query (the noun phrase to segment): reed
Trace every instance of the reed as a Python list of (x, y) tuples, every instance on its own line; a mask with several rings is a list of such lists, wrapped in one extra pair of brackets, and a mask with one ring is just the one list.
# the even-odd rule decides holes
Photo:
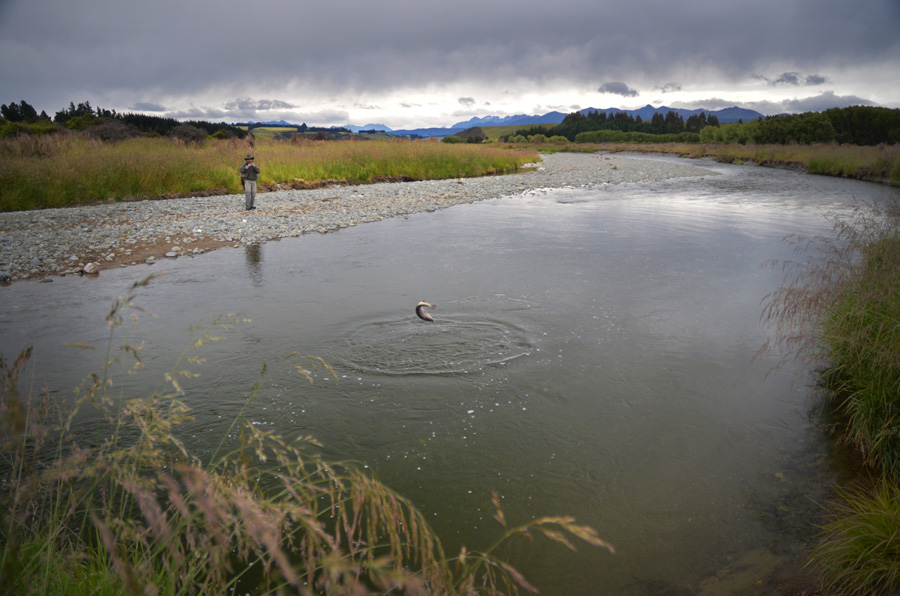
[(50, 208), (94, 203), (99, 201), (168, 198), (241, 192), (238, 169), (247, 153), (253, 151), (262, 170), (259, 183), (261, 189), (272, 189), (278, 186), (305, 188), (328, 184), (359, 184), (395, 180), (418, 180), (481, 176), (513, 172), (535, 158), (535, 152), (476, 146), (452, 146), (427, 141), (297, 142), (209, 139), (200, 144), (188, 144), (168, 138), (137, 138), (116, 142), (105, 142), (75, 134), (0, 139), (0, 211)]
[[(190, 454), (178, 437), (178, 427), (192, 417), (184, 401), (190, 379), (202, 365), (204, 345), (224, 339), (242, 319), (232, 316), (214, 320), (211, 328), (197, 327), (192, 345), (182, 353), (160, 391), (142, 399), (113, 394), (116, 375), (141, 371), (141, 347), (130, 345), (127, 329), (140, 311), (133, 302), (137, 288), (150, 282), (148, 277), (115, 303), (108, 318), (110, 336), (101, 373), (89, 375), (66, 408), (45, 394), (22, 393), (20, 378), (29, 363), (30, 349), (11, 362), (0, 360), (0, 592), (12, 594), (97, 594), (106, 595), (267, 593), (330, 594), (512, 594), (535, 589), (524, 576), (495, 554), (507, 539), (539, 533), (572, 549), (576, 540), (613, 551), (592, 529), (565, 517), (545, 517), (509, 529), (495, 496), (496, 518), (503, 529), (499, 541), (487, 550), (448, 555), (420, 512), (406, 499), (351, 463), (327, 462), (317, 454), (318, 443), (310, 436), (291, 441), (255, 426), (239, 414), (208, 462)], [(305, 383), (313, 368), (334, 374), (321, 359), (291, 354), (282, 361)], [(96, 419), (95, 437), (75, 437), (73, 420)], [(264, 384), (269, 369), (264, 365), (260, 379), (248, 390), (247, 407)]]
[(867, 475), (878, 479), (871, 490), (862, 486), (840, 492), (839, 499), (828, 505), (832, 519), (824, 528), (811, 561), (820, 569), (823, 587), (835, 594), (873, 594), (900, 589), (900, 452), (900, 250), (900, 213), (895, 209), (859, 207), (850, 218), (835, 219), (832, 236), (793, 239), (797, 252), (807, 259), (782, 264), (786, 273), (784, 285), (768, 297), (763, 319), (774, 325), (775, 335), (771, 346), (821, 368), (825, 392), (835, 413), (837, 436), (854, 447), (859, 454)]

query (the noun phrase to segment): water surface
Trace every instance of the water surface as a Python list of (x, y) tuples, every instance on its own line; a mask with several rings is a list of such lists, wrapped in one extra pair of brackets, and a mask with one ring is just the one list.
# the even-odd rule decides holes
[[(0, 289), (0, 350), (8, 357), (34, 343), (35, 380), (65, 398), (104, 354), (65, 347), (68, 341), (106, 346), (105, 317), (113, 300), (146, 274), (167, 272), (137, 293), (136, 302), (148, 311), (125, 338), (134, 346), (142, 342), (145, 370), (116, 384), (124, 396), (161, 390), (164, 372), (188, 367), (183, 355), (196, 335), (207, 330), (228, 339), (204, 346), (205, 365), (190, 367), (203, 375), (182, 383), (197, 420), (183, 430), (188, 445), (201, 456), (213, 450), (266, 362), (269, 368), (264, 389), (246, 411), (255, 424), (290, 437), (311, 434), (323, 442), (328, 457), (357, 460), (418, 505), (442, 537), (448, 550), (486, 548), (499, 534), (489, 499), (497, 490), (512, 524), (545, 515), (572, 514), (616, 547), (616, 555), (585, 546), (574, 554), (546, 541), (512, 545), (506, 553), (545, 594), (732, 593), (736, 584), (720, 580), (753, 566), (767, 574), (806, 548), (815, 503), (834, 473), (815, 416), (806, 373), (791, 365), (773, 372), (775, 357), (753, 358), (770, 333), (760, 321), (763, 300), (782, 280), (765, 262), (794, 257), (785, 235), (826, 233), (831, 227), (825, 214), (847, 212), (858, 201), (897, 200), (897, 192), (880, 186), (769, 169), (709, 164), (710, 176), (665, 182), (536, 192), (315, 235), (102, 273), (98, 278), (58, 278), (52, 283), (24, 282)], [(282, 359), (293, 351), (323, 358), (339, 377), (316, 368), (312, 385)], [(412, 309), (420, 299), (436, 303), (433, 325), (416, 319)], [(210, 324), (229, 312), (252, 321), (225, 329)]]

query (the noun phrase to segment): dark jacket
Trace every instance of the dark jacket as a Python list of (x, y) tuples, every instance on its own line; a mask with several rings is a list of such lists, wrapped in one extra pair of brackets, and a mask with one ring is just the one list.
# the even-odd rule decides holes
[(257, 181), (260, 170), (255, 164), (251, 163), (245, 163), (240, 169), (242, 180)]

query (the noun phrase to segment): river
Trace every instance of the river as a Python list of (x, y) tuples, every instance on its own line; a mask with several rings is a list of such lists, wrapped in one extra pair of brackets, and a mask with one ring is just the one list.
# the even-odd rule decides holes
[[(8, 359), (33, 344), (34, 384), (65, 400), (83, 377), (103, 363), (108, 334), (105, 318), (114, 299), (149, 273), (163, 274), (136, 292), (138, 322), (123, 341), (142, 347), (143, 371), (120, 379), (115, 389), (128, 397), (160, 390), (164, 372), (189, 367), (202, 375), (181, 381), (196, 419), (182, 430), (187, 445), (201, 458), (216, 446), (266, 363), (269, 369), (262, 390), (246, 411), (253, 423), (290, 437), (313, 434), (329, 458), (357, 460), (407, 497), (428, 517), (450, 553), (487, 547), (501, 531), (492, 516), (491, 493), (497, 491), (510, 524), (548, 515), (573, 515), (615, 546), (616, 555), (583, 544), (575, 554), (546, 540), (512, 545), (505, 554), (546, 595), (769, 593), (778, 577), (805, 556), (827, 487), (842, 473), (820, 428), (809, 372), (770, 353), (754, 358), (772, 331), (760, 320), (764, 298), (781, 283), (781, 272), (767, 262), (796, 258), (785, 236), (829, 233), (829, 214), (849, 213), (859, 203), (897, 201), (899, 191), (879, 185), (756, 167), (704, 163), (711, 175), (661, 182), (540, 191), (255, 246), (219, 250), (202, 256), (102, 272), (99, 277), (58, 277), (53, 283), (19, 282), (0, 289), (0, 350)], [(338, 377), (319, 366), (311, 384), (282, 359), (293, 351), (322, 358)], [(185, 364), (196, 324), (226, 339), (202, 347), (205, 364)], [(416, 319), (412, 309), (420, 299), (435, 303), (433, 324)], [(248, 321), (224, 329), (213, 326), (214, 317), (233, 313)], [(66, 343), (93, 344), (97, 351), (72, 348)]]

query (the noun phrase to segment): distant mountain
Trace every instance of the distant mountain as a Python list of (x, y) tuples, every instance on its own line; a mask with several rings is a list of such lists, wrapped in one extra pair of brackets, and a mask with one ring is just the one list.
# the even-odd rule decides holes
[(363, 126), (347, 125), (343, 128), (349, 129), (352, 133), (357, 133), (362, 130), (366, 130), (368, 131), (372, 130), (388, 132), (389, 133), (393, 132), (393, 130), (385, 125), (381, 124), (367, 124)]
[(674, 108), (664, 106), (656, 107), (649, 105), (635, 110), (625, 110), (614, 108), (601, 109), (591, 108), (580, 110), (583, 115), (591, 111), (606, 112), (608, 116), (622, 111), (633, 117), (640, 116), (644, 122), (651, 120), (655, 113), (659, 113), (665, 116), (670, 110), (685, 118), (705, 112), (707, 116), (715, 115), (720, 123), (754, 120), (764, 116), (760, 113), (753, 110), (746, 109), (735, 106), (718, 110), (698, 109), (694, 110)]
[[(527, 127), (540, 124), (558, 124), (568, 115), (557, 111), (553, 111), (542, 115), (517, 115), (501, 117), (493, 116), (477, 117), (442, 128), (408, 129), (389, 131), (393, 134), (400, 136), (416, 135), (426, 137), (442, 137), (455, 134), (470, 128), (482, 126), (516, 126)], [(759, 112), (735, 106), (718, 110), (700, 109), (689, 110), (664, 106), (656, 107), (649, 105), (635, 110), (625, 110), (617, 108), (587, 108), (579, 111), (586, 115), (589, 111), (604, 112), (609, 116), (622, 111), (633, 117), (640, 116), (643, 121), (650, 121), (655, 113), (660, 113), (664, 116), (670, 111), (677, 113), (685, 120), (692, 115), (704, 113), (708, 116), (716, 116), (720, 123), (736, 122), (740, 120), (747, 121), (765, 117)], [(348, 126), (351, 130), (355, 127)]]
[(402, 129), (394, 130), (390, 133), (397, 136), (409, 136), (432, 137), (443, 137), (453, 135), (465, 130), (465, 128), (458, 128), (434, 127), (436, 128)]
[(539, 116), (529, 116), (523, 114), (503, 117), (489, 116), (480, 118), (475, 117), (467, 121), (455, 123), (451, 128), (458, 129), (465, 129), (482, 126), (527, 126), (539, 124), (556, 124), (561, 122), (566, 115), (557, 111), (553, 111)]
[(256, 122), (252, 121), (235, 123), (237, 125), (251, 125), (274, 126), (298, 126), (295, 124), (283, 120), (275, 121)]

